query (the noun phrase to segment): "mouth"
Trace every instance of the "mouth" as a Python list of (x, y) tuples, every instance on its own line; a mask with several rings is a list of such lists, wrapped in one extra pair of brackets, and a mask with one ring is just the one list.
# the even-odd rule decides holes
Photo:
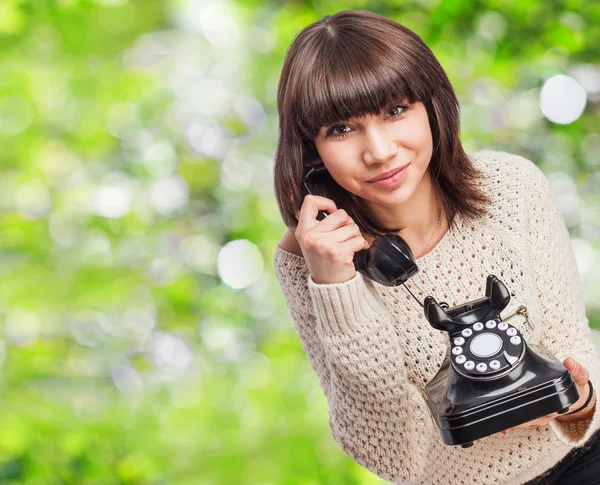
[(407, 164), (403, 166), (395, 169), (390, 170), (379, 175), (367, 181), (368, 183), (372, 183), (384, 181), (387, 179), (391, 179), (394, 176), (400, 172), (404, 171), (410, 164)]

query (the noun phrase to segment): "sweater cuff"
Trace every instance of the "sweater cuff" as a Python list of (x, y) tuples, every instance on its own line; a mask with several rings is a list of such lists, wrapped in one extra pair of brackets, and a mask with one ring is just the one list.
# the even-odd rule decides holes
[(358, 336), (366, 336), (373, 331), (378, 322), (383, 324), (386, 320), (384, 304), (377, 296), (372, 282), (364, 277), (359, 271), (353, 278), (343, 283), (323, 284), (315, 283), (310, 274), (308, 276), (308, 286), (316, 314), (320, 316), (320, 329), (323, 336), (338, 339), (354, 339)]
[[(570, 422), (561, 422), (554, 419), (548, 423), (559, 439), (565, 444), (575, 447), (579, 447), (586, 443), (594, 432), (600, 428), (600, 414), (599, 409), (600, 405), (597, 401), (592, 415), (584, 419)], [(596, 390), (600, 384), (598, 379), (599, 375), (596, 371), (593, 375), (590, 370), (590, 377), (597, 399), (598, 395)]]

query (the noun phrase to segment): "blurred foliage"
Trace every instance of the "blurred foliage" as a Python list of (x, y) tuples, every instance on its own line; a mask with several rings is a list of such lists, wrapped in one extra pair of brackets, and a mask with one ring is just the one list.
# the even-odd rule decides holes
[[(272, 161), (277, 135), (276, 88), (283, 57), (294, 34), (310, 23), (344, 8), (369, 8), (408, 26), (424, 38), (447, 70), (461, 100), (463, 140), (469, 150), (491, 147), (525, 155), (540, 165), (554, 181), (577, 251), (591, 325), (600, 328), (599, 278), (590, 269), (597, 263), (600, 234), (600, 113), (592, 84), (586, 112), (570, 125), (554, 125), (540, 114), (537, 100), (543, 81), (558, 73), (590, 73), (599, 66), (600, 6), (597, 2), (422, 0), (418, 2), (366, 1), (82, 0), (1, 0), (0, 5), (0, 366), (0, 484), (256, 485), (379, 484), (383, 482), (344, 455), (329, 433), (325, 398), (303, 352), (282, 299), (270, 263), (275, 245), (284, 230), (273, 196)], [(241, 239), (251, 242), (249, 253), (223, 252), (225, 243)], [(235, 271), (254, 254), (251, 269)]]

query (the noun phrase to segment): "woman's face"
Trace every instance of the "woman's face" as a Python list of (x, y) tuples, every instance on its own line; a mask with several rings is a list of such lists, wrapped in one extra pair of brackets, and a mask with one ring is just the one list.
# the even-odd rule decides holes
[[(328, 171), (340, 186), (367, 201), (372, 206), (395, 207), (408, 201), (419, 185), (428, 167), (432, 155), (433, 145), (427, 112), (423, 103), (417, 102), (411, 105), (404, 103), (391, 106), (379, 115), (352, 119), (345, 122), (321, 128), (314, 141), (317, 150)], [(373, 181), (389, 171), (398, 171), (401, 167), (403, 171), (383, 180)]]

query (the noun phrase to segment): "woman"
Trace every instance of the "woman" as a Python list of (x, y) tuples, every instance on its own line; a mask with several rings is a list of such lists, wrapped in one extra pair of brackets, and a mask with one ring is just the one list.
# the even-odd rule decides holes
[[(567, 230), (553, 200), (546, 177), (532, 162), (515, 155), (490, 151), (466, 155), (459, 141), (458, 100), (441, 66), (419, 36), (389, 19), (367, 11), (344, 11), (308, 26), (296, 36), (285, 57), (278, 92), (280, 130), (274, 170), (276, 197), (288, 229), (274, 252), (275, 271), (302, 344), (317, 375), (329, 405), (329, 422), (334, 438), (351, 458), (386, 480), (412, 484), (497, 484), (552, 483), (562, 475), (568, 483), (590, 483), (598, 460), (600, 445), (593, 446), (600, 423), (591, 386), (600, 387), (600, 354), (593, 344), (581, 295), (576, 265)], [(429, 294), (454, 306), (484, 296), (485, 276), (495, 273), (508, 287), (512, 297), (504, 315), (525, 304), (533, 327), (522, 325), (520, 330), (527, 342), (537, 341), (564, 363), (579, 388), (580, 400), (569, 409), (575, 414), (547, 416), (482, 439), (467, 449), (443, 445), (425, 402), (424, 387), (437, 372), (445, 356), (448, 334), (433, 329), (404, 287), (382, 287), (354, 270), (353, 255), (369, 245), (375, 234), (397, 232), (411, 247), (420, 271), (407, 282), (422, 298)], [(333, 180), (320, 195), (302, 195), (302, 181), (308, 167), (323, 163)], [(316, 219), (320, 209), (330, 214), (324, 220)]]

